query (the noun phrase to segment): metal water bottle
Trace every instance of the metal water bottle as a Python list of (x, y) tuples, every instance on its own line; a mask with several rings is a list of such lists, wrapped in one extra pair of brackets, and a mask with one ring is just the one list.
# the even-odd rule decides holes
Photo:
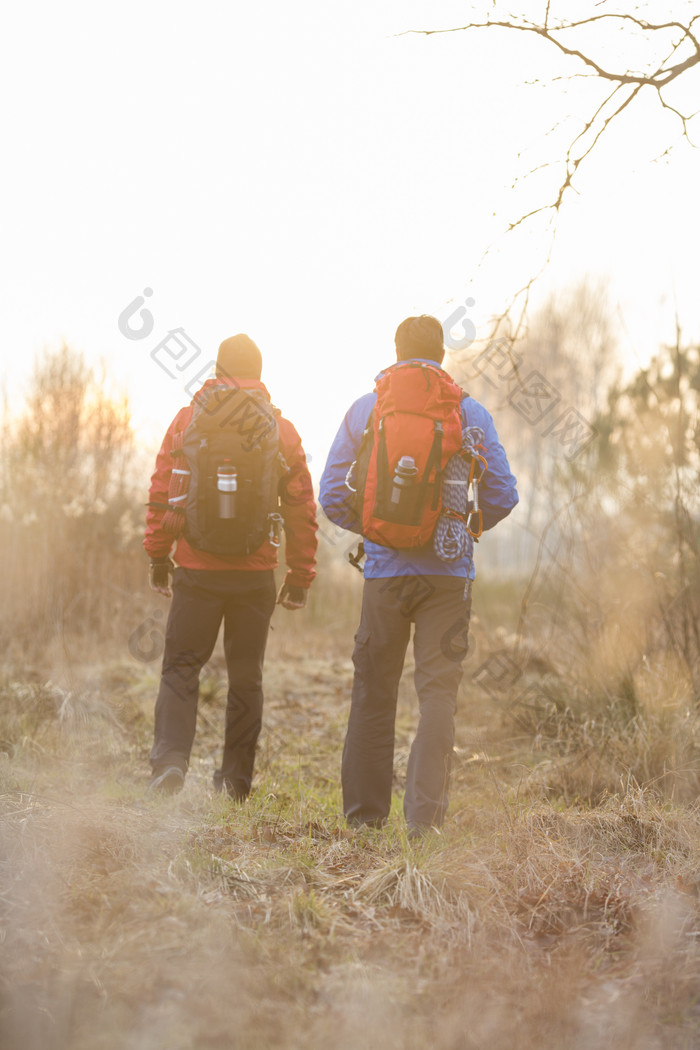
[(235, 519), (235, 506), (237, 486), (237, 469), (229, 463), (225, 463), (217, 468), (218, 515), (220, 519)]
[(392, 483), (391, 502), (394, 506), (400, 505), (402, 493), (413, 485), (417, 477), (418, 473), (414, 458), (410, 456), (402, 456), (398, 461)]

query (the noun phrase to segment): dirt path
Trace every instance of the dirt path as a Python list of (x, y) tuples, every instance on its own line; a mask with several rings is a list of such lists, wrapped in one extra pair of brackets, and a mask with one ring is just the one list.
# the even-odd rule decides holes
[[(475, 1047), (687, 1047), (699, 1045), (700, 1019), (695, 1004), (700, 965), (696, 944), (700, 929), (694, 872), (699, 871), (697, 813), (663, 807), (634, 789), (593, 810), (519, 798), (507, 731), (488, 697), (471, 708), (481, 721), (461, 716), (451, 819), (442, 835), (413, 850), (404, 838), (399, 811), (386, 832), (350, 835), (339, 818), (338, 770), (351, 668), (347, 659), (271, 652), (267, 681), (266, 718), (254, 796), (241, 808), (212, 793), (210, 782), (220, 743), (223, 686), (215, 669), (205, 682), (196, 751), (185, 791), (175, 799), (151, 799), (144, 790), (154, 684), (152, 672), (135, 665), (84, 669), (91, 687), (72, 695), (38, 683), (5, 683), (3, 702), (1, 789), (0, 906), (2, 918), (0, 1028), (3, 1050), (122, 1048), (357, 1048), (454, 1050)], [(397, 751), (397, 808), (413, 714), (409, 672), (402, 690)]]

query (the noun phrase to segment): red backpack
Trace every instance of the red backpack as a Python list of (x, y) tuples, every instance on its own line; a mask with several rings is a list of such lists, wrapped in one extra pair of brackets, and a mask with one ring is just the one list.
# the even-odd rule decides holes
[(423, 547), (431, 540), (440, 513), (442, 473), (449, 458), (461, 449), (462, 441), (461, 399), (466, 395), (441, 368), (424, 362), (408, 361), (391, 366), (380, 376), (375, 386), (377, 400), (364, 432), (356, 461), (350, 469), (346, 483), (353, 493), (354, 509), (361, 520), (363, 537), (383, 546), (401, 550)]

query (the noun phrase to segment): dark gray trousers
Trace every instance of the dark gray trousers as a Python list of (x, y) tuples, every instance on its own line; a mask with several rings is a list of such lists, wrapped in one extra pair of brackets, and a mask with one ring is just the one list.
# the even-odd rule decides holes
[(390, 811), (393, 768), (395, 722), (398, 688), (413, 622), (414, 626), (415, 685), (419, 703), (419, 722), (410, 753), (404, 799), (404, 813), (409, 826), (440, 826), (447, 810), (457, 691), (462, 675), (462, 664), (467, 652), (471, 597), (471, 584), (465, 596), (465, 579), (445, 576), (410, 576), (365, 580), (360, 624), (355, 637), (353, 660), (355, 669), (350, 712), (342, 762), (343, 809), (350, 824), (382, 825)]
[(262, 677), (264, 654), (276, 593), (272, 570), (254, 571), (228, 570), (194, 570), (177, 567), (173, 576), (173, 596), (166, 632), (161, 681), (155, 709), (154, 742), (150, 757), (153, 769), (175, 764), (186, 772), (195, 735), (200, 672), (212, 654), (222, 620), (224, 624), (224, 649), (229, 681), (222, 766), (215, 774), (215, 783), (229, 786), (242, 796), (250, 792), (256, 745), (262, 723), (263, 694)]

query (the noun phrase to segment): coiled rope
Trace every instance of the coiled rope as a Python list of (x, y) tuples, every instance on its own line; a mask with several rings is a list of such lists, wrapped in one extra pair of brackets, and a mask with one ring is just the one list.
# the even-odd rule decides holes
[[(462, 431), (462, 449), (449, 459), (444, 470), (442, 482), (442, 509), (434, 532), (434, 550), (443, 561), (455, 561), (471, 554), (473, 541), (481, 534), (480, 515), (478, 500), (478, 482), (487, 464), (478, 451), (484, 439), (484, 432), (478, 427), (465, 427)], [(472, 529), (472, 517), (477, 516), (477, 530)], [(473, 491), (473, 500), (470, 508), (470, 484)], [(478, 478), (475, 472), (475, 463), (478, 467)]]

